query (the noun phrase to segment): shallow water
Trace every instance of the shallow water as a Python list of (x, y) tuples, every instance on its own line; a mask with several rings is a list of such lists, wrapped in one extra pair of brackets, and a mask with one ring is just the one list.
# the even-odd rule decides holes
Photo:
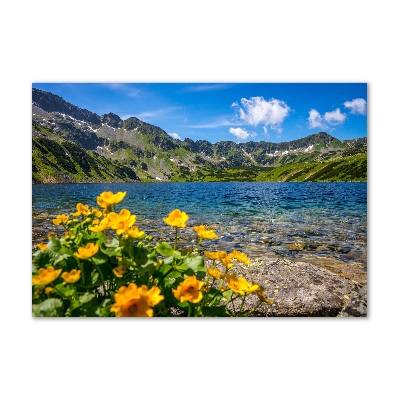
[(174, 230), (162, 221), (175, 207), (185, 212), (190, 216), (186, 229), (181, 230), (181, 240), (187, 244), (191, 243), (196, 237), (192, 227), (203, 223), (208, 228), (215, 230), (219, 237), (216, 241), (203, 241), (208, 250), (230, 250), (237, 248), (252, 256), (259, 256), (268, 254), (281, 255), (296, 258), (318, 256), (324, 256), (347, 262), (356, 263), (366, 266), (367, 262), (367, 183), (363, 182), (196, 182), (194, 183), (139, 183), (97, 184), (60, 184), (32, 185), (32, 224), (34, 241), (46, 236), (49, 231), (58, 231), (51, 221), (56, 214), (74, 212), (77, 203), (81, 202), (90, 206), (96, 206), (96, 198), (102, 191), (128, 191), (126, 196), (119, 208), (127, 208), (137, 216), (137, 224), (139, 228), (154, 236), (155, 240), (172, 240)]

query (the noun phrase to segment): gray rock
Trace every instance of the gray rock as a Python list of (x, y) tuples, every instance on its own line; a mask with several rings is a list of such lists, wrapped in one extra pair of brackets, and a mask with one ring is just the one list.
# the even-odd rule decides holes
[[(273, 304), (264, 303), (251, 315), (259, 317), (359, 317), (367, 315), (367, 284), (360, 283), (319, 266), (314, 265), (310, 262), (294, 261), (286, 259), (265, 257), (252, 260), (252, 264), (247, 266), (235, 266), (233, 270), (240, 276), (244, 276), (250, 282), (257, 282), (265, 291), (265, 297), (273, 301)], [(259, 303), (257, 295), (249, 295), (246, 300), (244, 310), (249, 311)], [(233, 306), (238, 307), (239, 301)]]

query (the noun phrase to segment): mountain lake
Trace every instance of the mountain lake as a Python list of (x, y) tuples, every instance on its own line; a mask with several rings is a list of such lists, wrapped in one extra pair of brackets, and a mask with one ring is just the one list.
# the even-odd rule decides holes
[(187, 227), (179, 230), (181, 246), (189, 248), (197, 242), (197, 236), (193, 229), (194, 225), (205, 225), (207, 229), (214, 229), (218, 236), (216, 240), (204, 240), (202, 248), (209, 251), (238, 249), (252, 257), (265, 256), (299, 258), (327, 258), (367, 267), (367, 182), (170, 182), (148, 183), (33, 184), (32, 189), (32, 232), (33, 244), (47, 240), (47, 234), (52, 231), (61, 234), (62, 228), (50, 222), (56, 215), (74, 213), (78, 202), (97, 208), (96, 197), (104, 191), (127, 192), (123, 201), (117, 205), (117, 211), (126, 208), (137, 216), (136, 223), (139, 229), (154, 237), (154, 241), (173, 241), (175, 230), (162, 221), (175, 208), (188, 213)]

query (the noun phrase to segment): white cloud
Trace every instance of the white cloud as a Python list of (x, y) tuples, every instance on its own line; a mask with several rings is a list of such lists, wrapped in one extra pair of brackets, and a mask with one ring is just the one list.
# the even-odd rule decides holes
[(232, 103), (232, 107), (237, 108), (239, 113), (239, 118), (247, 124), (254, 126), (262, 125), (265, 129), (268, 127), (279, 132), (282, 131), (281, 125), (291, 110), (289, 106), (283, 101), (273, 98), (267, 101), (261, 96), (257, 96), (249, 99), (243, 98), (241, 100), (242, 107), (241, 108), (237, 102)]
[(168, 135), (175, 139), (182, 140), (182, 138), (176, 133), (168, 133)]
[(314, 128), (318, 128), (325, 129), (328, 127), (324, 124), (323, 119), (323, 118), (317, 110), (313, 109), (312, 108), (309, 112), (308, 125), (310, 129)]
[(358, 99), (354, 99), (351, 101), (346, 101), (344, 104), (345, 107), (350, 109), (350, 113), (353, 114), (357, 114), (366, 115), (367, 108), (366, 105), (367, 104), (366, 100), (365, 100), (361, 98), (356, 98)]
[(341, 113), (340, 109), (338, 107), (337, 109), (331, 112), (326, 112), (324, 115), (324, 119), (328, 124), (335, 125), (341, 124), (345, 121), (346, 117), (346, 115)]
[(229, 131), (232, 134), (237, 137), (238, 140), (245, 140), (249, 138), (249, 137), (253, 137), (257, 134), (253, 132), (249, 132), (245, 129), (241, 128), (230, 128)]
[(330, 131), (332, 131), (331, 125), (338, 125), (344, 123), (346, 118), (346, 114), (341, 113), (340, 109), (338, 107), (335, 111), (327, 112), (322, 116), (316, 109), (311, 109), (309, 112), (308, 125), (309, 129), (315, 128), (326, 129), (330, 128)]

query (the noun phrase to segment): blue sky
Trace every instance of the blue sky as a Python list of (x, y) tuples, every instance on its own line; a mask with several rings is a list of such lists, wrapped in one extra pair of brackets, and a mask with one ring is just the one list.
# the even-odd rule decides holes
[(212, 143), (224, 140), (231, 140), (236, 142), (259, 141), (280, 142), (298, 139), (317, 132), (324, 131), (341, 140), (353, 139), (367, 136), (367, 83), (361, 83), (33, 83), (32, 87), (48, 91), (81, 108), (89, 110), (100, 115), (112, 112), (124, 119), (134, 116), (144, 121), (160, 127), (173, 137), (180, 139), (206, 140)]

